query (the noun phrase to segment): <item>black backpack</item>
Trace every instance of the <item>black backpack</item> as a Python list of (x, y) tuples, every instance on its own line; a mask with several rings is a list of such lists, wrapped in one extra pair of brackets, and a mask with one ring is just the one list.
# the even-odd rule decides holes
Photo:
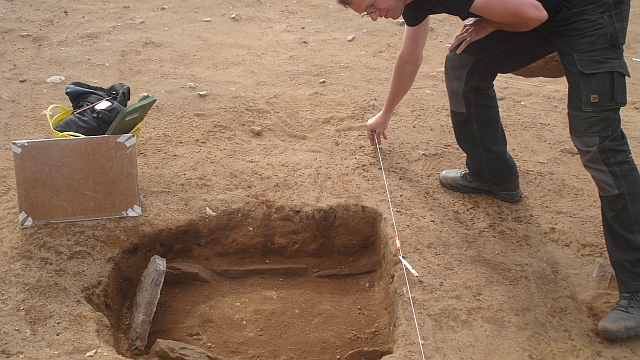
[[(127, 105), (130, 98), (130, 90), (129, 86), (121, 83), (116, 83), (106, 88), (98, 87), (79, 82), (73, 82), (66, 86), (65, 93), (71, 102), (74, 112), (59, 123), (53, 128), (59, 132), (74, 132), (87, 136), (100, 135), (104, 135), (118, 115)], [(97, 110), (95, 106), (103, 100), (110, 101), (107, 107), (100, 106)]]

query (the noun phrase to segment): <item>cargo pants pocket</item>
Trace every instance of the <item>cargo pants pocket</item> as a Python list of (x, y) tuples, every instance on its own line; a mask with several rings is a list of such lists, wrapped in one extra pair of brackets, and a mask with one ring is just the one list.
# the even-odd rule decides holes
[(581, 94), (583, 107), (583, 111), (599, 111), (626, 106), (627, 100), (626, 77), (631, 76), (624, 58), (618, 56), (610, 53), (601, 53), (599, 54), (579, 54), (575, 56), (580, 78)]

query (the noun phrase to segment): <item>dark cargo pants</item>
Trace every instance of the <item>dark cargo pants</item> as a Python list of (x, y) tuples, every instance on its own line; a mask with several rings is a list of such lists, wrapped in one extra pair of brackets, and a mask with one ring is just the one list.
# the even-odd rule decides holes
[(507, 150), (507, 141), (501, 122), (493, 83), (498, 73), (511, 73), (556, 51), (560, 54), (569, 87), (568, 96), (569, 129), (572, 141), (579, 152), (583, 165), (595, 181), (600, 195), (603, 228), (610, 259), (616, 273), (620, 292), (640, 292), (640, 175), (631, 154), (627, 139), (621, 127), (620, 108), (626, 104), (626, 78), (629, 73), (623, 54), (629, 16), (630, 0), (569, 0), (551, 14), (548, 21), (534, 30), (517, 33), (498, 31), (468, 46), (462, 54), (449, 53), (446, 58), (445, 73), (453, 126), (457, 142), (467, 156), (466, 166), (477, 179), (500, 185), (518, 180), (518, 171), (514, 160)]

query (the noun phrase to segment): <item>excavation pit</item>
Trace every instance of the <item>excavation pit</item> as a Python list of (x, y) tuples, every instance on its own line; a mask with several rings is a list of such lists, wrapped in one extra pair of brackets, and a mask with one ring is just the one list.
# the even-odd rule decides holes
[[(122, 251), (115, 260), (109, 281), (87, 298), (110, 322), (114, 346), (121, 355), (133, 358), (146, 358), (157, 339), (176, 341), (191, 345), (228, 359), (343, 359), (352, 351), (364, 348), (382, 349), (382, 353), (390, 353), (393, 346), (395, 309), (390, 292), (391, 273), (388, 259), (387, 237), (381, 226), (381, 214), (375, 209), (357, 205), (341, 205), (333, 207), (304, 210), (295, 210), (283, 208), (239, 209), (218, 213), (171, 228), (158, 230)], [(140, 278), (153, 254), (166, 259), (167, 270), (144, 350), (134, 350), (130, 339), (131, 313)], [(202, 268), (199, 274), (181, 271), (186, 268)]]

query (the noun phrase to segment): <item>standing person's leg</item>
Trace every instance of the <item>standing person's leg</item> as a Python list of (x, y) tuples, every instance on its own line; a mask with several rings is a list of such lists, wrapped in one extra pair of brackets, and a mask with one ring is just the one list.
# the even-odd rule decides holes
[(611, 263), (615, 271), (619, 290), (621, 294), (619, 302), (612, 312), (598, 324), (599, 335), (608, 338), (624, 338), (640, 334), (640, 175), (631, 154), (627, 138), (621, 127), (620, 108), (626, 104), (626, 78), (629, 74), (623, 53), (629, 15), (630, 0), (576, 0), (569, 4), (569, 8), (549, 24), (550, 36), (557, 47), (562, 60), (569, 85), (568, 111), (571, 138), (579, 152), (584, 166), (596, 183), (599, 193), (604, 234)]
[(500, 118), (499, 110), (493, 83), (498, 73), (510, 73), (534, 62), (555, 51), (554, 47), (540, 32), (534, 31), (519, 33), (510, 33), (498, 31), (468, 46), (462, 54), (451, 52), (447, 55), (445, 65), (445, 75), (450, 104), (452, 123), (456, 139), (460, 147), (467, 155), (466, 165), (468, 170), (445, 170), (439, 177), (441, 184), (448, 189), (465, 193), (488, 192), (502, 201), (513, 202), (520, 200), (521, 196), (517, 166), (507, 149), (507, 140)]

